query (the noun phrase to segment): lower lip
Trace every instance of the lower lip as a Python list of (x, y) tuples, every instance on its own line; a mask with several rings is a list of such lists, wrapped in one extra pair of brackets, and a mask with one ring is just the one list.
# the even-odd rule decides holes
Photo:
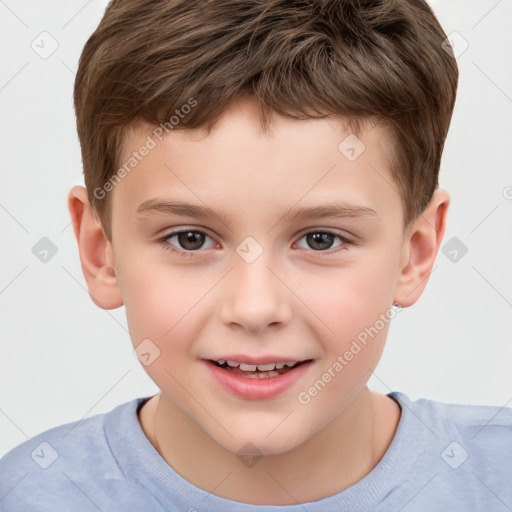
[(266, 378), (250, 378), (241, 376), (219, 367), (211, 361), (207, 360), (203, 360), (203, 362), (214, 377), (223, 387), (233, 394), (245, 399), (252, 400), (265, 400), (277, 396), (288, 389), (302, 377), (308, 370), (313, 361), (306, 362), (278, 376)]

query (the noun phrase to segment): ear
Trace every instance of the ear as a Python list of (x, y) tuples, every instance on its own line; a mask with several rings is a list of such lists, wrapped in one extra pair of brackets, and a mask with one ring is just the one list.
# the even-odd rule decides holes
[(395, 290), (394, 302), (402, 307), (412, 306), (420, 297), (429, 279), (445, 230), (450, 199), (449, 195), (445, 190), (437, 189), (434, 193), (432, 198), (423, 212), (411, 225), (407, 230), (403, 242), (400, 265), (400, 270)]
[(81, 264), (83, 273), (87, 283), (90, 297), (97, 306), (104, 309), (115, 309), (123, 304), (122, 298), (116, 275), (114, 262), (112, 245), (108, 240), (100, 223), (97, 219), (89, 202), (86, 188), (79, 186), (74, 186), (70, 191), (68, 197), (68, 207), (72, 220), (74, 232), (78, 243)]

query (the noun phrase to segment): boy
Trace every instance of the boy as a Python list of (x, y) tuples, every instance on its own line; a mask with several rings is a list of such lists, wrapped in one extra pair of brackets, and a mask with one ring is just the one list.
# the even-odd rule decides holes
[(125, 305), (132, 343), (141, 363), (161, 391), (153, 397), (138, 398), (104, 414), (49, 430), (18, 446), (0, 461), (0, 510), (182, 510), (193, 511), (276, 510), (505, 510), (512, 507), (511, 474), (512, 410), (495, 407), (448, 405), (428, 400), (410, 401), (403, 393), (376, 394), (366, 384), (382, 353), (391, 318), (417, 301), (428, 281), (445, 229), (449, 195), (437, 187), (440, 159), (453, 108), (458, 75), (455, 61), (442, 46), (446, 37), (429, 7), (422, 1), (182, 1), (116, 0), (109, 5), (100, 24), (84, 48), (75, 83), (75, 103), (86, 187), (72, 187), (68, 203), (91, 300), (104, 310)]

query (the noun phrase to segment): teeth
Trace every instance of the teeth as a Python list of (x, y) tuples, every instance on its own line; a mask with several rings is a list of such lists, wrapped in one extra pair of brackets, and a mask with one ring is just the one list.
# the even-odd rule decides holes
[(227, 365), (234, 368), (239, 367), (241, 371), (253, 372), (257, 369), (262, 372), (271, 371), (284, 368), (284, 366), (291, 367), (296, 365), (299, 361), (291, 361), (284, 363), (273, 363), (257, 365), (251, 365), (228, 360), (217, 360), (217, 363), (220, 365), (227, 363)]
[(256, 371), (257, 366), (255, 365), (251, 365), (240, 363), (239, 368), (243, 371), (248, 371), (252, 372)]
[(267, 378), (276, 377), (280, 375), (278, 372), (273, 371), (269, 371), (269, 372), (262, 373), (248, 374), (248, 377), (253, 378), (258, 378), (262, 379)]
[(258, 370), (263, 371), (270, 371), (275, 369), (276, 365), (275, 363), (269, 363), (271, 364), (259, 365), (257, 366)]

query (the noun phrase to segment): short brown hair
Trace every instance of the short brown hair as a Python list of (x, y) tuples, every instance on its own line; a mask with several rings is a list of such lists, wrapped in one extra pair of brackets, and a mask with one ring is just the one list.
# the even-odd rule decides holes
[(258, 100), (262, 126), (266, 131), (270, 112), (297, 119), (343, 116), (357, 134), (361, 121), (374, 120), (388, 127), (395, 160), (392, 171), (402, 199), (405, 225), (419, 216), (437, 188), (441, 156), (455, 101), (458, 78), (456, 61), (443, 44), (446, 36), (430, 7), (421, 0), (111, 0), (99, 25), (85, 45), (79, 62), (74, 91), (74, 101), (88, 198), (111, 242), (109, 195), (99, 199), (94, 191), (100, 189), (115, 173), (126, 129), (139, 123), (163, 125), (193, 97), (196, 104), (173, 128), (182, 129), (211, 128), (231, 102), (249, 94)]

